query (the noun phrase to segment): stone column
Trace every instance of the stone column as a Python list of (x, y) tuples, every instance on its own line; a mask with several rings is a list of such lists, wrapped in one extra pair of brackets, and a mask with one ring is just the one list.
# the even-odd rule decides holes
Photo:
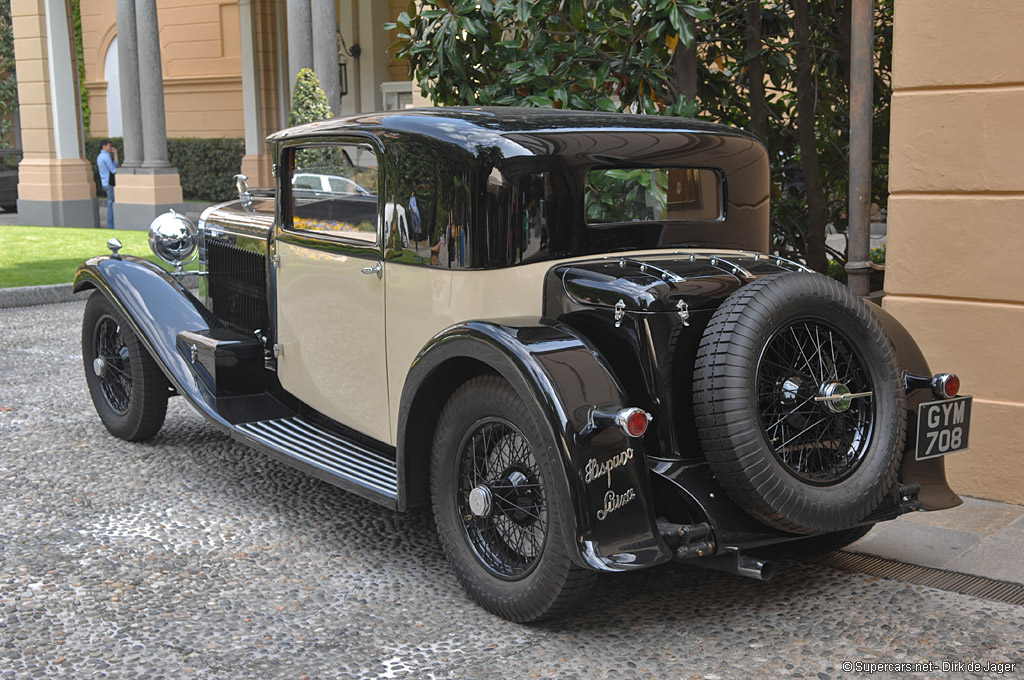
[(380, 89), (380, 84), (389, 81), (387, 49), (389, 45), (388, 34), (379, 28), (389, 20), (388, 12), (389, 8), (388, 3), (371, 0), (359, 0), (359, 16), (358, 27), (359, 43), (362, 49), (360, 58), (355, 61), (360, 73), (359, 83), (360, 95), (360, 112), (370, 112), (383, 110), (383, 96)]
[(339, 116), (340, 108), (338, 53), (338, 43), (336, 29), (337, 21), (334, 0), (311, 0), (312, 18), (313, 67), (327, 96), (332, 115)]
[(297, 74), (302, 68), (313, 68), (312, 37), (311, 15), (310, 0), (286, 0), (287, 16), (288, 62), (288, 70), (290, 99), (294, 97), (294, 90)]
[[(135, 64), (138, 84), (139, 114), (141, 121), (141, 164), (119, 174), (116, 188), (115, 225), (118, 229), (147, 230), (152, 219), (172, 208), (180, 210), (183, 198), (179, 175), (168, 159), (159, 30), (155, 0), (133, 0), (137, 57)], [(118, 12), (125, 6), (126, 19), (131, 14), (126, 4), (117, 3)]]
[(263, 142), (262, 108), (260, 99), (259, 72), (257, 59), (256, 12), (256, 0), (239, 0), (243, 104), (245, 152), (241, 165), (241, 172), (246, 175), (250, 186), (268, 186), (273, 183), (269, 171), (270, 165)]
[(291, 106), (291, 93), (294, 80), (289, 84), (289, 59), (287, 42), (286, 7), (285, 0), (274, 0), (274, 27), (273, 31), (275, 38), (275, 68), (277, 87), (277, 111), (279, 119), (278, 129), (284, 128), (287, 124), (288, 116)]
[(95, 227), (99, 225), (96, 196), (91, 163), (82, 157), (77, 80), (71, 40), (69, 9), (64, 0), (22, 0), (11, 4), (15, 54), (18, 72), (18, 93), (23, 123), (22, 136), (24, 156), (19, 169), (18, 200), (19, 222), (28, 225)]
[(116, 0), (116, 8), (118, 43), (117, 49), (118, 57), (120, 99), (122, 118), (124, 152), (120, 172), (129, 174), (142, 164), (144, 153), (144, 148), (139, 76), (139, 58), (134, 0)]
[(142, 168), (171, 168), (167, 154), (166, 130), (159, 29), (155, 0), (135, 0), (135, 7), (139, 48), (138, 71), (141, 107), (143, 120), (144, 157)]
[[(353, 115), (361, 110), (358, 105), (359, 99), (359, 59), (345, 55), (348, 89), (347, 94), (340, 95), (340, 109), (332, 113), (340, 116)], [(349, 49), (358, 42), (358, 29), (356, 19), (356, 5), (358, 0), (340, 0), (338, 10), (338, 22), (341, 33), (346, 42)]]

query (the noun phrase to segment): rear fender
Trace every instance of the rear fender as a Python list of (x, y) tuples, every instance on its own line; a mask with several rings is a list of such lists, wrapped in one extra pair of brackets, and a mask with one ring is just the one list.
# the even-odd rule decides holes
[(184, 395), (224, 431), (230, 431), (227, 421), (218, 413), (216, 398), (207, 385), (198, 377), (187, 359), (176, 348), (177, 333), (184, 330), (199, 331), (221, 327), (212, 314), (173, 277), (154, 263), (137, 257), (105, 255), (87, 260), (76, 272), (73, 288), (75, 292), (97, 289), (113, 303), (179, 393)]
[[(907, 394), (907, 431), (899, 480), (904, 484), (920, 484), (918, 498), (921, 510), (937, 510), (960, 506), (963, 501), (949, 486), (946, 478), (944, 458), (940, 457), (920, 461), (916, 460), (917, 413), (919, 404), (935, 399), (927, 389), (918, 389)], [(906, 372), (920, 376), (929, 376), (933, 375), (921, 350), (909, 332), (889, 313), (880, 307), (872, 306), (872, 310), (879, 319), (895, 348), (898, 368), (901, 373)]]
[[(538, 423), (551, 434), (562, 475), (552, 483), (561, 485), (574, 511), (570, 517), (560, 517), (566, 537), (574, 537), (574, 544), (565, 547), (579, 565), (605, 571), (618, 571), (649, 566), (671, 559), (671, 553), (657, 531), (647, 463), (641, 440), (631, 440), (616, 427), (609, 427), (589, 437), (582, 435), (595, 408), (611, 413), (627, 406), (623, 390), (597, 351), (571, 328), (548, 318), (495, 321), (473, 321), (453, 326), (434, 337), (415, 359), (404, 386), (399, 419), (398, 462), (401, 488), (416, 495), (410, 487), (423, 483), (437, 416), (454, 386), (446, 376), (471, 361), (482, 372), (498, 373), (514, 388)], [(601, 464), (615, 459), (623, 464), (601, 474), (597, 472)], [(434, 387), (448, 379), (448, 388), (439, 390)]]

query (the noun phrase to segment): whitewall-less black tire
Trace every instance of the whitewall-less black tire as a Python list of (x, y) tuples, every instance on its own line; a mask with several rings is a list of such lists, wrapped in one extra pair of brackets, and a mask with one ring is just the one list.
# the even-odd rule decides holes
[(895, 485), (906, 429), (905, 398), (891, 343), (868, 305), (836, 280), (810, 273), (783, 273), (763, 277), (735, 291), (714, 313), (699, 344), (694, 373), (694, 413), (704, 452), (718, 480), (736, 503), (765, 524), (794, 533), (842, 531), (864, 520)]
[(434, 439), (430, 475), (433, 510), (441, 544), (461, 584), (478, 604), (495, 614), (516, 622), (536, 621), (565, 611), (588, 589), (597, 574), (574, 564), (568, 555), (560, 518), (572, 510), (557, 476), (555, 448), (511, 386), (496, 375), (474, 378), (457, 389), (444, 409)]
[(103, 293), (97, 291), (92, 293), (85, 309), (82, 332), (82, 352), (86, 378), (92, 400), (100, 419), (111, 434), (127, 441), (140, 441), (155, 436), (164, 422), (169, 392), (169, 384), (164, 374), (119, 312)]

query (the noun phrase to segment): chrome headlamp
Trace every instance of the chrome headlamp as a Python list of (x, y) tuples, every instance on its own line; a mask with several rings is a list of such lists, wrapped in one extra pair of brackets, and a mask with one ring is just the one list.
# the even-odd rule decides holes
[(149, 228), (149, 244), (152, 250), (158, 257), (166, 262), (175, 266), (177, 272), (181, 273), (183, 265), (194, 259), (198, 251), (198, 229), (185, 217), (172, 210), (154, 218)]

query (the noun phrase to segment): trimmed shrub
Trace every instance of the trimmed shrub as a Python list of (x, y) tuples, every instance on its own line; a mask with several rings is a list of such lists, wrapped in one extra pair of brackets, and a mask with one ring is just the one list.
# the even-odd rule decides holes
[[(240, 138), (167, 138), (169, 162), (179, 171), (184, 200), (219, 202), (229, 200), (237, 196), (233, 176), (239, 173), (244, 152), (244, 140)], [(96, 161), (103, 139), (90, 137), (85, 140), (85, 158), (92, 163), (95, 183), (100, 186)], [(124, 160), (123, 138), (108, 138), (118, 150), (119, 159)]]
[(292, 126), (331, 118), (332, 115), (327, 97), (315, 72), (307, 68), (302, 68), (297, 75), (293, 99), (293, 105), (288, 117), (288, 125)]
[(242, 159), (245, 153), (244, 139), (240, 138), (168, 138), (168, 159), (179, 171), (185, 200), (203, 200), (213, 202), (219, 202), (238, 197), (233, 177), (240, 172)]

